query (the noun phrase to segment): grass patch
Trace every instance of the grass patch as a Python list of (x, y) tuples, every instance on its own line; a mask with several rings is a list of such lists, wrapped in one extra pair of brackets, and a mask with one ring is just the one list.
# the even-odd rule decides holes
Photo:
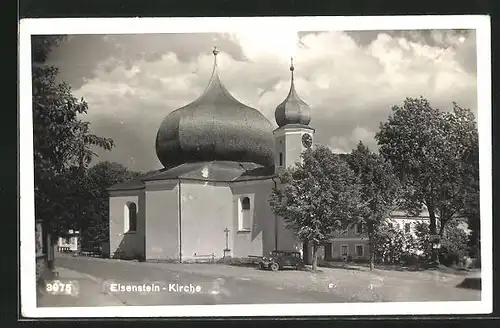
[[(374, 267), (375, 270), (393, 271), (406, 272), (414, 272), (427, 271), (433, 270), (445, 273), (462, 275), (470, 272), (470, 269), (460, 266), (455, 266), (435, 265), (423, 263), (409, 265), (399, 264), (392, 264), (376, 263)], [(357, 263), (337, 261), (324, 261), (318, 264), (318, 266), (323, 267), (341, 269), (359, 271), (367, 271), (370, 267), (369, 263)]]

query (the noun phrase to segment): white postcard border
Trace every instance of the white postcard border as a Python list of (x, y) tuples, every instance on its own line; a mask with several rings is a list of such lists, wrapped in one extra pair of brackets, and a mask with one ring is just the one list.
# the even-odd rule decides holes
[[(493, 286), (492, 281), (492, 196), (491, 101), (491, 37), (489, 16), (450, 16), (317, 17), (187, 18), (72, 18), (50, 19), (22, 19), (20, 25), (19, 88), (20, 196), (20, 262), (21, 310), (24, 317), (191, 317), (244, 316), (387, 315), (478, 314), (492, 313)], [(482, 282), (481, 301), (443, 302), (403, 302), (379, 303), (283, 304), (219, 305), (145, 306), (68, 308), (36, 308), (36, 291), (34, 183), (31, 62), (31, 35), (111, 34), (174, 33), (233, 32), (251, 29), (274, 29), (297, 30), (298, 25), (302, 31), (355, 30), (402, 30), (425, 29), (475, 29), (477, 44), (477, 74), (478, 120), (480, 151), (480, 187)]]

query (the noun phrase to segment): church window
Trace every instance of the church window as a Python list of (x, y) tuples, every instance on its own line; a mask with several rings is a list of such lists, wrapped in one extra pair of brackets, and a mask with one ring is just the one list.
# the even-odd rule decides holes
[(244, 197), (242, 200), (242, 210), (250, 210), (250, 201), (249, 197)]
[(283, 154), (281, 153), (279, 153), (279, 166), (283, 166)]
[(239, 231), (249, 231), (251, 227), (251, 213), (250, 198), (248, 197), (244, 197), (240, 199), (239, 227)]
[(137, 230), (137, 205), (134, 203), (127, 203), (126, 206), (125, 215), (125, 232), (133, 232)]

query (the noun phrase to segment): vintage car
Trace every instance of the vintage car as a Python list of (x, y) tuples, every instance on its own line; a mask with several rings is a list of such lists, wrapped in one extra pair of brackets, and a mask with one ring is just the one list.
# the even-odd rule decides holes
[(260, 269), (264, 270), (269, 269), (273, 271), (277, 271), (286, 268), (301, 269), (304, 265), (300, 252), (294, 251), (283, 251), (277, 250), (272, 252), (267, 256), (263, 257), (259, 264)]

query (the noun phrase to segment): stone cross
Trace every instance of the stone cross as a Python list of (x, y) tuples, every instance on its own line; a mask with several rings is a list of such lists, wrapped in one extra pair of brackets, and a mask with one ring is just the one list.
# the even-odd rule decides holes
[(225, 228), (224, 233), (225, 231), (226, 243), (226, 251), (228, 248), (228, 234), (230, 230), (227, 228)]

